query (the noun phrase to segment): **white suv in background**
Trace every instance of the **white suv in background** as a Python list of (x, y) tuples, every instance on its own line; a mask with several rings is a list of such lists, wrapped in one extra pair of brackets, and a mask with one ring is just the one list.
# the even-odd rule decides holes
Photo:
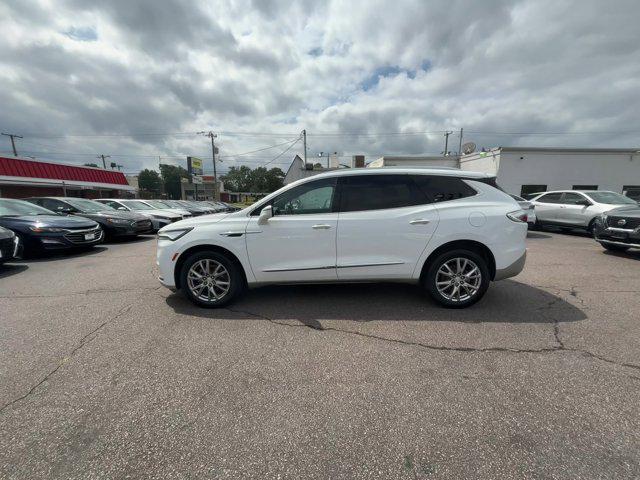
[(438, 303), (448, 307), (466, 307), (478, 301), (485, 293), (491, 280), (498, 280), (517, 275), (523, 268), (526, 256), (525, 239), (527, 231), (526, 214), (510, 196), (494, 187), (495, 179), (485, 174), (449, 169), (382, 168), (378, 169), (346, 169), (319, 175), (293, 183), (269, 195), (252, 206), (231, 214), (218, 214), (181, 221), (161, 229), (158, 235), (157, 258), (161, 283), (172, 289), (181, 289), (193, 303), (206, 307), (217, 307), (227, 304), (247, 286), (278, 283), (375, 282), (393, 281), (421, 284)]
[(535, 206), (536, 218), (536, 226), (558, 226), (563, 229), (582, 228), (593, 234), (595, 219), (602, 213), (622, 206), (637, 205), (637, 201), (618, 193), (609, 191), (587, 190), (560, 190), (541, 193), (531, 198), (530, 202)]

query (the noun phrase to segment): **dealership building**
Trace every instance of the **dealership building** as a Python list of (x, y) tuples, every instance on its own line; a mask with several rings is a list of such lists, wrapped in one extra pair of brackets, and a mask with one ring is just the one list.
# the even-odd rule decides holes
[(619, 148), (543, 148), (521, 147), (499, 147), (490, 150), (472, 153), (459, 158), (459, 167), (463, 170), (486, 172), (497, 176), (497, 182), (502, 188), (510, 193), (521, 195), (543, 191), (566, 189), (607, 190), (627, 194), (640, 191), (640, 148), (623, 149)]
[(9, 198), (22, 198), (34, 196), (68, 196), (88, 198), (115, 197), (134, 197), (137, 189), (129, 184), (125, 176), (122, 172), (42, 160), (18, 157), (0, 157), (0, 197)]

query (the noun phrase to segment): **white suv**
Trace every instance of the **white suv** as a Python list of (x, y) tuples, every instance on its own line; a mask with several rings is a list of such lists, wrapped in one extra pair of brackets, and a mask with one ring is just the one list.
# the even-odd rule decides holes
[(526, 214), (510, 196), (495, 187), (495, 178), (485, 174), (449, 169), (382, 168), (378, 169), (346, 169), (319, 175), (290, 184), (264, 198), (252, 206), (231, 214), (217, 214), (178, 222), (159, 230), (157, 260), (162, 284), (172, 289), (181, 289), (192, 302), (207, 308), (226, 305), (247, 286), (280, 283), (369, 282), (386, 281), (420, 283), (438, 303), (448, 307), (466, 307), (478, 301), (485, 293), (491, 280), (498, 280), (517, 275), (523, 268), (526, 256), (525, 239), (527, 231)]
[(549, 226), (558, 226), (565, 231), (574, 228), (582, 228), (593, 234), (596, 217), (603, 213), (622, 206), (637, 205), (636, 201), (618, 193), (610, 191), (584, 190), (561, 190), (541, 193), (531, 197), (530, 202), (535, 206), (536, 218), (536, 227)]

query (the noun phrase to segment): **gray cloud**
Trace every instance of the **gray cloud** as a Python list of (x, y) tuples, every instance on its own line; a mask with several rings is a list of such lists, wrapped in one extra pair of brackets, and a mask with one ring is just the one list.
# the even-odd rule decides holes
[[(283, 142), (304, 128), (309, 132), (310, 156), (319, 151), (337, 151), (343, 154), (439, 153), (444, 145), (441, 130), (464, 128), (479, 146), (528, 145), (637, 146), (640, 129), (640, 51), (636, 23), (640, 10), (636, 1), (622, 0), (606, 5), (599, 1), (540, 0), (434, 1), (407, 0), (390, 4), (383, 0), (370, 0), (359, 5), (347, 0), (325, 2), (280, 0), (227, 2), (139, 1), (64, 1), (55, 4), (8, 0), (0, 4), (0, 28), (7, 33), (0, 38), (1, 130), (44, 135), (181, 132), (213, 129), (224, 132), (281, 132), (283, 136), (220, 135), (221, 153), (232, 154)], [(64, 157), (61, 152), (91, 155), (97, 151), (121, 156), (130, 170), (158, 164), (154, 156), (209, 155), (206, 138), (192, 136), (78, 137), (41, 139), (24, 137), (24, 151), (47, 152), (53, 158), (82, 162), (82, 155)], [(426, 131), (434, 134), (403, 136), (313, 136), (313, 132), (404, 132)], [(253, 167), (274, 157), (282, 148), (241, 158)], [(501, 135), (496, 132), (591, 132), (595, 135)], [(224, 168), (237, 161), (229, 157)]]

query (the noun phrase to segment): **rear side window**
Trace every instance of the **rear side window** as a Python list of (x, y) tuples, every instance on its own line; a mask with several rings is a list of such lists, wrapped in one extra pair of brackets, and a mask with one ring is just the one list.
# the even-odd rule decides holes
[(408, 175), (384, 175), (372, 174), (357, 176), (347, 176), (340, 179), (340, 212), (347, 212), (398, 208), (415, 205), (429, 203), (426, 197)]
[(536, 200), (537, 202), (544, 203), (560, 203), (560, 200), (562, 196), (561, 192), (557, 193), (552, 193), (546, 194)]
[(477, 194), (475, 190), (461, 179), (457, 177), (421, 175), (414, 175), (412, 177), (422, 192), (432, 202), (440, 202), (454, 200), (473, 196)]

